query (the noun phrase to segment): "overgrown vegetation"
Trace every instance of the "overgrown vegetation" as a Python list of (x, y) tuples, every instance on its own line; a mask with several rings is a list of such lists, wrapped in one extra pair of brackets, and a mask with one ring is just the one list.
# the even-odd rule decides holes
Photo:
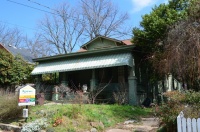
[[(150, 109), (144, 109), (137, 107), (117, 105), (93, 105), (87, 104), (89, 105), (73, 104), (69, 104), (65, 105), (57, 105), (53, 107), (51, 105), (41, 106), (37, 106), (31, 107), (30, 112), (29, 118), (28, 122), (31, 122), (39, 118), (47, 118), (49, 125), (46, 129), (47, 130), (51, 130), (59, 132), (60, 131), (84, 131), (89, 130), (94, 127), (100, 131), (102, 131), (106, 128), (112, 126), (116, 124), (124, 121), (130, 119), (140, 120), (140, 117), (143, 116), (143, 117), (148, 115), (152, 112), (151, 111)], [(59, 119), (60, 123), (56, 124), (57, 123)]]
[(4, 91), (0, 91), (0, 121), (6, 121), (10, 119), (14, 119), (17, 118), (22, 115), (22, 107), (18, 107), (18, 97), (16, 96), (12, 93), (5, 93)]
[(159, 57), (155, 63), (155, 67), (158, 67), (155, 69), (161, 73), (171, 73), (180, 81), (184, 83), (185, 88), (195, 89), (193, 90), (198, 91), (200, 90), (200, 59), (199, 61), (200, 49), (200, 17), (199, 13), (200, 11), (200, 2), (195, 0), (192, 0), (192, 1), (189, 6), (187, 19), (185, 19), (181, 20), (169, 27), (168, 33), (166, 35), (163, 48), (163, 52)]
[(121, 84), (118, 90), (119, 91), (113, 92), (113, 97), (115, 102), (119, 105), (128, 104), (128, 97), (127, 93), (128, 95), (128, 91), (126, 87), (127, 86), (125, 86), (122, 84)]
[(158, 106), (154, 109), (156, 109), (156, 115), (158, 115), (162, 121), (162, 123), (166, 124), (167, 128), (167, 129), (169, 132), (176, 129), (176, 119), (180, 112), (183, 111), (185, 117), (188, 118), (200, 118), (200, 92), (189, 91), (183, 92), (175, 91), (171, 91), (173, 92), (168, 92), (164, 93), (164, 96), (167, 97), (167, 102), (162, 104), (161, 106)]
[(169, 3), (165, 4), (160, 4), (159, 6), (155, 6), (150, 13), (143, 16), (142, 17), (143, 20), (139, 23), (142, 28), (134, 28), (132, 41), (135, 43), (142, 54), (142, 58), (141, 65), (147, 65), (148, 69), (151, 69), (148, 75), (150, 79), (148, 80), (153, 80), (153, 83), (159, 80), (163, 79), (166, 74), (171, 73), (178, 80), (182, 82), (192, 89), (199, 90), (200, 81), (199, 80), (199, 33), (199, 17), (200, 5), (199, 1), (195, 0), (169, 0)]

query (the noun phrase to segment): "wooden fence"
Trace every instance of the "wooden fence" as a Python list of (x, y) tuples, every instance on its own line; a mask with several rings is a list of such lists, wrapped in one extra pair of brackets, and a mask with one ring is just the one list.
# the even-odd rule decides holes
[(194, 119), (188, 118), (184, 118), (184, 115), (182, 111), (178, 116), (177, 119), (177, 126), (178, 132), (200, 132), (200, 118), (197, 119), (193, 118)]

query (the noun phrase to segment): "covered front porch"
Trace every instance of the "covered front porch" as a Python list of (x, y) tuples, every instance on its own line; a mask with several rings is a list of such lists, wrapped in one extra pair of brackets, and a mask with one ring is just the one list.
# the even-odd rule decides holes
[[(113, 50), (104, 50), (104, 52), (96, 51), (84, 53), (74, 53), (67, 55), (60, 55), (56, 57), (48, 57), (40, 59), (35, 60), (40, 64), (32, 71), (32, 75), (36, 76), (37, 93), (41, 90), (42, 75), (47, 74), (51, 74), (55, 76), (57, 81), (48, 88), (48, 93), (55, 92), (55, 85), (60, 85), (64, 86), (68, 88), (74, 92), (83, 92), (89, 94), (94, 91), (98, 91), (100, 87), (101, 89), (98, 95), (97, 99), (101, 100), (107, 103), (114, 103), (115, 101), (113, 97), (113, 93), (117, 93), (121, 90), (126, 93), (127, 102), (131, 105), (137, 105), (137, 89), (135, 73), (135, 68), (134, 59), (131, 51), (128, 52), (121, 49), (117, 49)], [(47, 99), (53, 99), (49, 93), (49, 96), (46, 96)], [(87, 91), (83, 91), (83, 87), (87, 87)]]
[[(43, 75), (37, 75), (37, 80), (41, 80), (36, 84), (40, 84), (37, 91), (41, 91), (40, 86), (43, 86), (43, 91), (47, 91), (45, 92), (50, 94), (46, 95), (46, 99), (50, 100), (54, 98), (52, 96), (54, 91), (54, 86), (59, 86), (61, 85), (69, 88), (71, 93), (72, 92), (83, 92), (87, 94), (88, 93), (98, 90), (103, 89), (101, 93), (98, 96), (96, 102), (114, 103), (113, 94), (113, 93), (117, 93), (118, 91), (126, 93), (128, 98), (128, 67), (126, 66), (118, 66), (116, 67), (103, 68), (95, 69), (84, 70), (74, 71), (55, 73), (54, 73), (50, 76), (54, 76), (55, 81), (53, 80), (48, 86), (44, 86), (45, 85), (45, 81), (43, 81), (42, 76)], [(88, 87), (87, 88), (86, 92), (82, 89), (86, 87)], [(59, 78), (55, 78), (57, 76), (54, 74), (58, 74), (57, 77)]]

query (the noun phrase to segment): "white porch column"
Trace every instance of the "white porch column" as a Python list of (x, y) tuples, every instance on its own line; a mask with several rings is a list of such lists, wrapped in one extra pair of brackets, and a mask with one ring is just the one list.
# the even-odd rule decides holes
[(173, 79), (171, 74), (169, 74), (168, 79), (168, 87), (167, 91), (172, 91), (173, 89), (173, 80), (171, 79)]

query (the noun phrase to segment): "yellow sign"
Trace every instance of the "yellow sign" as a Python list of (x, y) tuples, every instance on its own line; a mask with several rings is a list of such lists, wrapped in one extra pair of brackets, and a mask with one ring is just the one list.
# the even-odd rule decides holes
[(31, 98), (35, 98), (35, 95), (22, 95), (18, 97), (20, 98), (19, 99)]

